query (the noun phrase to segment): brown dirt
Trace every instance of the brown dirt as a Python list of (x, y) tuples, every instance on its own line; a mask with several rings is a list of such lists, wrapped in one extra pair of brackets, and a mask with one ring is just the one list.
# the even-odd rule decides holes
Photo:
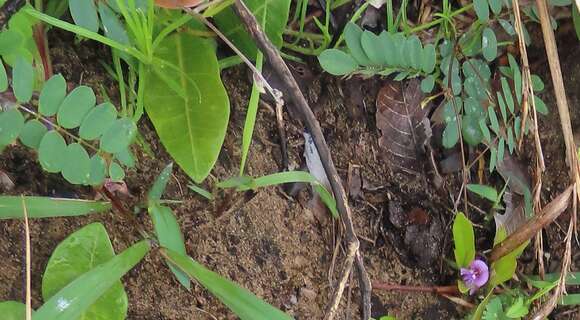
[[(237, 282), (298, 319), (320, 319), (342, 261), (342, 252), (332, 264), (337, 228), (328, 216), (309, 207), (309, 192), (303, 191), (295, 198), (288, 197), (280, 188), (270, 188), (244, 194), (222, 193), (215, 202), (208, 202), (187, 189), (188, 177), (177, 168), (164, 197), (184, 201), (173, 207), (185, 236), (188, 254), (209, 268)], [(376, 91), (380, 84), (366, 80), (358, 97), (349, 90), (352, 83), (321, 76), (315, 78), (310, 96), (333, 155), (339, 172), (346, 182), (349, 165), (360, 166), (363, 185), (362, 195), (351, 199), (356, 229), (361, 237), (361, 246), (371, 279), (394, 284), (418, 285), (449, 284), (455, 280), (439, 261), (428, 268), (419, 268), (407, 249), (399, 247), (400, 232), (383, 226), (388, 198), (403, 200), (406, 206), (422, 208), (443, 221), (445, 238), (441, 240), (442, 253), (450, 253), (448, 223), (450, 219), (449, 204), (427, 190), (401, 184), (392, 178), (380, 154), (374, 118)], [(122, 279), (129, 297), (129, 319), (210, 319), (209, 313), (220, 319), (236, 318), (219, 301), (197, 284), (189, 293), (179, 285), (155, 251)], [(138, 240), (135, 229), (111, 212), (104, 214), (79, 218), (35, 220), (31, 222), (33, 250), (33, 308), (41, 306), (40, 287), (43, 272), (51, 252), (68, 234), (95, 220), (105, 224), (117, 253)], [(62, 72), (71, 83), (87, 83), (97, 90), (103, 88), (113, 99), (117, 96), (114, 81), (104, 74), (98, 60), (109, 61), (106, 49), (85, 44), (77, 47), (66, 33), (58, 33), (51, 41), (56, 72)], [(46, 174), (40, 168), (33, 153), (21, 146), (15, 146), (0, 155), (0, 168), (12, 177), (17, 186), (11, 193), (91, 198), (95, 195), (89, 189), (72, 187), (57, 175)], [(238, 174), (241, 135), (250, 88), (245, 70), (239, 66), (221, 74), (231, 99), (232, 115), (225, 143), (213, 175), (219, 180)], [(457, 319), (464, 311), (444, 299), (428, 294), (373, 292), (373, 317), (389, 313), (400, 319)], [(3, 259), (0, 269), (0, 300), (23, 300), (23, 235), (21, 222), (1, 220), (0, 225), (0, 255)], [(280, 171), (280, 152), (274, 114), (267, 108), (260, 109), (246, 172), (254, 177)], [(147, 119), (142, 119), (140, 130), (156, 157), (149, 157), (139, 149), (135, 149), (139, 164), (129, 172), (126, 181), (133, 198), (127, 199), (130, 204), (143, 197), (156, 176), (170, 160)], [(555, 105), (550, 103), (552, 114), (541, 124), (549, 174), (545, 175), (545, 191), (542, 199), (547, 201), (565, 187), (560, 183), (567, 179), (563, 155), (563, 145)], [(302, 165), (302, 130), (290, 115), (286, 114), (291, 166), (296, 168)], [(338, 319), (359, 319), (357, 286), (345, 293)], [(548, 229), (550, 249), (561, 253), (562, 233), (556, 226)], [(580, 114), (576, 109), (573, 120), (577, 127)], [(147, 215), (138, 216), (144, 224), (150, 224)], [(336, 271), (329, 277), (332, 268)]]

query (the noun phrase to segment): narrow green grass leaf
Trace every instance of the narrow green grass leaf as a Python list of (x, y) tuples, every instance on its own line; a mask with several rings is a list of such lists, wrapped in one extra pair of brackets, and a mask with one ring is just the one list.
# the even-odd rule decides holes
[(573, 306), (580, 305), (580, 294), (576, 293), (569, 293), (571, 294), (566, 294), (562, 296), (561, 300), (558, 302), (562, 305), (567, 306)]
[[(107, 202), (91, 201), (74, 199), (54, 198), (44, 197), (26, 196), (24, 199), (29, 218), (41, 218), (64, 217), (79, 216), (107, 211), (111, 208), (111, 204)], [(19, 196), (0, 196), (0, 219), (19, 219), (23, 218), (22, 198)]]
[[(240, 175), (243, 175), (250, 147), (252, 140), (260, 98), (261, 90), (259, 83), (255, 79), (252, 85), (252, 89), (248, 106), (245, 119), (242, 137), (242, 154), (240, 164)], [(255, 68), (261, 72), (262, 68), (263, 60), (263, 54), (259, 51), (256, 58), (256, 63)]]
[(86, 86), (79, 86), (67, 95), (60, 106), (57, 115), (57, 120), (60, 126), (67, 129), (72, 129), (81, 125), (82, 121), (89, 111), (95, 106), (96, 100), (95, 94), (91, 88)]
[(269, 320), (274, 319), (278, 320), (289, 319), (293, 318), (262, 300), (247, 290), (235, 283), (209, 270), (194, 260), (187, 256), (168, 250), (163, 250), (170, 261), (186, 273), (192, 280), (196, 280), (201, 284), (221, 301), (237, 315), (242, 320)]
[(455, 217), (452, 229), (453, 236), (455, 261), (458, 267), (466, 267), (475, 259), (475, 245), (473, 225), (462, 212), (458, 212)]
[(26, 60), (22, 56), (16, 60), (16, 61), (12, 71), (12, 82), (13, 92), (18, 102), (23, 103), (29, 102), (32, 96), (34, 85), (34, 70), (32, 64)]
[(161, 172), (157, 177), (153, 185), (149, 191), (147, 198), (150, 203), (154, 202), (158, 202), (161, 198), (166, 188), (168, 182), (173, 170), (173, 163), (169, 163)]
[[(98, 222), (87, 225), (71, 234), (57, 245), (48, 262), (42, 280), (42, 298), (47, 301), (65, 287), (76, 279), (99, 265), (110, 261), (115, 255), (110, 239), (104, 226)], [(80, 319), (109, 320), (122, 320), (126, 317), (128, 306), (128, 298), (121, 281), (118, 280), (81, 314)]]
[(210, 192), (206, 190), (201, 187), (194, 184), (189, 184), (188, 187), (191, 190), (195, 192), (205, 198), (209, 200), (213, 200), (214, 198), (214, 196)]
[(97, 266), (78, 277), (50, 298), (42, 307), (38, 309), (33, 318), (35, 320), (43, 320), (47, 319), (56, 320), (72, 320), (77, 319), (112, 286), (119, 281), (119, 279), (141, 261), (148, 252), (150, 248), (148, 241), (144, 240), (130, 247), (118, 255), (106, 262)]
[(57, 173), (61, 171), (65, 164), (65, 159), (64, 154), (66, 150), (66, 144), (64, 140), (60, 134), (56, 130), (52, 130), (44, 135), (40, 143), (38, 151), (39, 157), (39, 161), (41, 165), (45, 171), (53, 173)]
[(499, 198), (497, 190), (492, 187), (486, 185), (474, 184), (467, 184), (467, 189), (472, 192), (475, 193), (481, 197), (489, 200), (495, 203), (499, 201)]
[(67, 89), (66, 81), (61, 74), (53, 75), (53, 76), (45, 82), (39, 96), (39, 111), (42, 115), (47, 116), (53, 116), (58, 112), (59, 108), (64, 100), (66, 96), (66, 87)]

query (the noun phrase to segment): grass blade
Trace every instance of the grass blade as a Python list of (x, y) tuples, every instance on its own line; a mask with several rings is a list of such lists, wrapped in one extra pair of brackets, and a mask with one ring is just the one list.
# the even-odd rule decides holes
[[(41, 218), (62, 217), (79, 216), (107, 211), (111, 208), (111, 203), (105, 202), (60, 198), (41, 197), (29, 196), (24, 198), (29, 218)], [(0, 196), (0, 220), (5, 219), (19, 219), (23, 218), (23, 214), (21, 197), (17, 196)]]

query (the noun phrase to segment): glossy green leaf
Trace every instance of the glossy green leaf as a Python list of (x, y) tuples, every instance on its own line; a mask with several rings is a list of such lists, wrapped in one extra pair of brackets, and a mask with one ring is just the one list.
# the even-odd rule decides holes
[(426, 73), (431, 73), (434, 71), (437, 59), (436, 56), (435, 46), (432, 44), (428, 44), (423, 48), (422, 57), (422, 70)]
[[(518, 64), (514, 57), (510, 54), (508, 54), (508, 58), (511, 70), (512, 70), (514, 82), (514, 89), (516, 96), (516, 97), (518, 104), (521, 104), (522, 100), (523, 93), (522, 90), (522, 75)], [(503, 84), (502, 82), (502, 86), (503, 88)]]
[[(39, 218), (62, 217), (79, 216), (107, 211), (111, 208), (110, 203), (106, 202), (93, 201), (73, 199), (67, 199), (43, 197), (26, 196), (24, 199), (29, 218)], [(22, 198), (19, 196), (0, 196), (0, 219), (6, 219), (23, 218)]]
[(492, 187), (486, 185), (474, 184), (468, 184), (467, 187), (468, 190), (478, 195), (483, 198), (487, 199), (495, 203), (500, 201), (499, 196), (497, 190)]
[[(254, 15), (262, 28), (275, 47), (280, 48), (283, 42), (282, 36), (288, 21), (291, 0), (243, 0), (248, 8)], [(235, 13), (232, 8), (227, 8), (214, 17), (216, 24), (226, 37), (232, 41), (236, 47), (242, 51), (246, 56), (252, 58), (256, 57), (257, 51), (255, 43), (246, 31), (243, 24)]]
[(125, 177), (125, 173), (122, 167), (117, 163), (113, 161), (113, 162), (110, 163), (109, 168), (109, 175), (112, 181), (117, 182), (122, 182)]
[[(505, 77), (502, 77), (501, 80), (502, 90), (505, 101), (509, 110), (511, 114), (514, 114), (515, 110), (515, 105), (511, 89)], [(520, 85), (521, 87), (521, 83), (520, 81)]]
[[(104, 226), (97, 222), (88, 225), (76, 231), (63, 240), (54, 250), (48, 262), (42, 278), (42, 291), (43, 299), (47, 301), (74, 280), (98, 266), (111, 260), (115, 255), (110, 239)], [(118, 279), (103, 294), (82, 313), (81, 319), (123, 320), (126, 316), (128, 307), (128, 299), (122, 284)]]
[(96, 98), (92, 89), (86, 86), (79, 86), (69, 93), (64, 99), (57, 113), (57, 120), (60, 126), (67, 129), (72, 129), (81, 125), (82, 121), (89, 111), (95, 106)]
[(362, 34), (360, 40), (362, 49), (373, 65), (384, 65), (385, 61), (384, 60), (385, 53), (384, 55), (382, 43), (380, 41), (378, 36), (371, 32), (366, 29)]
[(101, 156), (97, 154), (92, 157), (90, 161), (90, 173), (86, 184), (93, 186), (97, 186), (103, 184), (106, 177), (107, 171), (106, 162)]
[(27, 122), (26, 123), (21, 131), (19, 139), (24, 145), (34, 149), (38, 149), (41, 141), (44, 136), (48, 130), (45, 125), (43, 125), (39, 120), (34, 119)]
[(99, 23), (97, 15), (97, 9), (94, 1), (80, 0), (69, 0), (69, 9), (74, 22), (77, 25), (93, 32), (97, 32), (99, 28)]
[(100, 139), (100, 148), (104, 151), (111, 153), (115, 153), (120, 152), (127, 148), (131, 142), (134, 138), (137, 132), (137, 128), (135, 124), (132, 119), (128, 118), (121, 118), (114, 121), (112, 125), (107, 129)]
[(8, 80), (6, 70), (3, 63), (1, 57), (0, 60), (0, 93), (1, 93), (7, 90), (8, 86)]
[(493, 106), (489, 106), (491, 107), (488, 107), (488, 113), (490, 121), (491, 129), (497, 134), (499, 134), (499, 130), (500, 130), (499, 126), (499, 122), (495, 111)]
[(77, 319), (106, 292), (113, 286), (118, 283), (119, 279), (141, 261), (148, 252), (150, 248), (148, 241), (144, 240), (130, 247), (118, 255), (86, 272), (78, 277), (51, 297), (35, 314), (33, 320), (43, 320), (47, 319), (56, 320), (62, 320)]
[(64, 154), (66, 150), (66, 144), (64, 140), (60, 134), (54, 130), (52, 130), (45, 134), (40, 143), (38, 151), (39, 157), (39, 161), (41, 165), (45, 171), (53, 173), (59, 173), (66, 164)]
[(421, 86), (420, 84), (421, 90), (421, 91), (425, 93), (429, 93), (433, 90), (435, 83), (435, 78), (433, 75), (429, 75), (421, 81)]
[(117, 111), (113, 105), (109, 101), (99, 105), (89, 111), (89, 112), (83, 120), (79, 130), (79, 135), (82, 139), (89, 140), (93, 140), (98, 138), (108, 129), (112, 126), (114, 122), (117, 117)]
[(156, 202), (160, 200), (166, 188), (168, 181), (171, 176), (173, 168), (173, 163), (169, 163), (161, 172), (157, 177), (150, 190), (147, 197), (149, 202)]
[(489, 10), (488, 1), (486, 0), (474, 0), (473, 2), (474, 8), (478, 18), (481, 22), (486, 22), (489, 18)]
[(64, 78), (61, 74), (54, 75), (45, 82), (39, 96), (39, 111), (42, 115), (47, 116), (52, 116), (56, 114), (65, 98), (67, 86)]
[(483, 30), (482, 37), (482, 50), (484, 58), (488, 61), (494, 61), (497, 56), (497, 40), (494, 32), (491, 28), (487, 27)]
[(458, 142), (459, 138), (459, 132), (457, 126), (457, 121), (453, 121), (448, 123), (443, 132), (442, 143), (445, 148), (452, 148)]
[[(107, 37), (116, 41), (122, 44), (129, 45), (130, 43), (129, 38), (125, 29), (125, 28), (117, 16), (110, 7), (104, 3), (106, 2), (98, 2), (98, 12), (102, 22), (104, 32)], [(111, 2), (115, 2), (115, 0)]]
[(0, 312), (3, 320), (22, 320), (26, 318), (26, 305), (20, 302), (14, 301), (4, 301), (0, 303)]
[(15, 107), (9, 110), (4, 112), (0, 111), (0, 146), (6, 146), (10, 144), (15, 141), (21, 132), (24, 126), (24, 118), (20, 112)]
[[(170, 36), (163, 41), (157, 50), (159, 57), (175, 65), (180, 66), (181, 74), (167, 67), (155, 66), (147, 72), (146, 79), (145, 108), (165, 148), (177, 163), (194, 181), (198, 183), (205, 179), (216, 162), (225, 136), (229, 115), (229, 101), (219, 75), (220, 71), (212, 42), (185, 33)], [(170, 80), (169, 76), (174, 81), (172, 86), (162, 79)], [(175, 90), (185, 91), (186, 96), (181, 96)]]
[(283, 312), (270, 305), (253, 294), (235, 283), (207, 269), (203, 266), (189, 257), (166, 249), (166, 254), (170, 261), (186, 273), (192, 280), (196, 280), (201, 284), (221, 301), (237, 315), (242, 320), (274, 320), (293, 319)]
[(473, 226), (472, 224), (462, 212), (458, 212), (455, 217), (452, 229), (453, 235), (455, 261), (458, 267), (466, 267), (474, 260), (476, 251), (475, 250), (475, 242)]
[(468, 145), (475, 146), (479, 144), (483, 139), (483, 135), (479, 126), (479, 122), (477, 116), (470, 114), (472, 115), (467, 115), (463, 116), (462, 121), (462, 136), (464, 140)]
[(91, 169), (91, 165), (89, 156), (84, 148), (80, 144), (76, 143), (73, 143), (67, 146), (64, 156), (66, 165), (63, 166), (62, 170), (62, 174), (65, 179), (69, 182), (73, 184), (83, 184), (87, 183), (89, 178)]
[(12, 82), (13, 92), (18, 102), (23, 103), (27, 103), (31, 99), (34, 87), (34, 70), (32, 64), (21, 57), (17, 59), (12, 71)]
[(549, 112), (547, 107), (543, 101), (541, 99), (534, 95), (534, 102), (537, 113), (538, 112), (544, 115), (547, 115)]
[(358, 68), (358, 64), (351, 56), (344, 52), (337, 49), (329, 49), (322, 52), (318, 58), (320, 64), (323, 69), (327, 72), (333, 75), (340, 76), (349, 74), (354, 71)]
[(495, 15), (499, 15), (501, 13), (502, 7), (502, 0), (488, 0), (490, 8)]
[[(160, 245), (175, 252), (183, 255), (187, 255), (183, 236), (178, 222), (174, 214), (170, 208), (156, 204), (150, 203), (148, 210)], [(189, 290), (191, 287), (191, 283), (187, 275), (181, 270), (173, 265), (169, 261), (169, 266), (171, 270), (182, 285)]]

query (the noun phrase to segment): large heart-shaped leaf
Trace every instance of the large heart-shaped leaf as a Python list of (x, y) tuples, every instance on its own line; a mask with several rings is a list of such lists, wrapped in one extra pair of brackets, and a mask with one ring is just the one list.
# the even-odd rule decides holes
[[(86, 226), (70, 235), (57, 246), (49, 260), (42, 281), (42, 292), (44, 300), (48, 300), (59, 291), (81, 275), (91, 270), (95, 267), (112, 259), (115, 255), (110, 239), (102, 223), (94, 223)], [(102, 296), (83, 313), (82, 318), (98, 320), (99, 319), (125, 319), (128, 305), (128, 299), (121, 282), (117, 280)]]
[(172, 35), (161, 42), (156, 52), (157, 56), (167, 62), (167, 65), (151, 65), (146, 75), (145, 108), (164, 146), (179, 165), (195, 182), (201, 182), (210, 172), (216, 161), (224, 139), (229, 117), (229, 100), (221, 80), (214, 46), (211, 40), (203, 39), (185, 33)]
[[(248, 8), (254, 15), (274, 45), (279, 49), (282, 45), (282, 35), (288, 19), (290, 4), (290, 0), (243, 0)], [(225, 36), (233, 42), (248, 58), (253, 59), (256, 57), (257, 49), (255, 43), (246, 31), (243, 24), (234, 12), (232, 8), (228, 8), (215, 16), (216, 23)]]

